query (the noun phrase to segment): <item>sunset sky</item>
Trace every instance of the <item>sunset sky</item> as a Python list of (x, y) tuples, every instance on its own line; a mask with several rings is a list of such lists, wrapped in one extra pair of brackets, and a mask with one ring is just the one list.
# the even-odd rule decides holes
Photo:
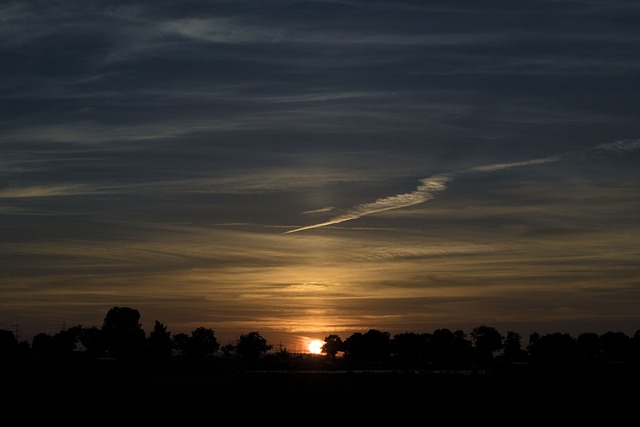
[(0, 329), (16, 330), (22, 339), (76, 325), (100, 327), (110, 307), (125, 306), (137, 309), (147, 333), (158, 319), (174, 334), (202, 326), (213, 329), (222, 346), (256, 330), (271, 344), (298, 352), (311, 339), (377, 329), (391, 333), (470, 329), (483, 324), (520, 333), (526, 345), (529, 333), (619, 331), (632, 335), (640, 326), (640, 3), (634, 0), (436, 1), (385, 0), (51, 1), (11, 0), (0, 3)]

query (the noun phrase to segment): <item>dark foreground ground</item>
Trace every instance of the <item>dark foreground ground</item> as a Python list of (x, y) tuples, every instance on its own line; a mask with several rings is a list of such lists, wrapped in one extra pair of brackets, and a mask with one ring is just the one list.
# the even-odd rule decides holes
[(280, 371), (241, 372), (159, 368), (137, 369), (122, 367), (34, 369), (6, 368), (2, 370), (2, 406), (4, 414), (17, 413), (32, 422), (57, 420), (72, 423), (107, 425), (155, 424), (184, 426), (207, 423), (262, 424), (271, 425), (289, 423), (342, 425), (467, 425), (474, 423), (505, 425), (636, 425), (640, 396), (640, 376), (636, 371), (619, 370), (567, 372), (560, 371), (446, 372), (346, 371)]

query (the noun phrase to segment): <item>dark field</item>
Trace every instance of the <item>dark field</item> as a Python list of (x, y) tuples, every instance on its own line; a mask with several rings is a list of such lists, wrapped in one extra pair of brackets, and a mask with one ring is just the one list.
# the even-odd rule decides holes
[[(609, 421), (636, 411), (640, 376), (636, 373), (613, 370), (605, 372), (513, 372), (489, 373), (356, 371), (340, 372), (323, 371), (279, 372), (225, 372), (189, 369), (101, 367), (65, 369), (58, 367), (54, 369), (12, 369), (3, 373), (4, 404), (6, 409), (22, 407), (27, 404), (42, 411), (54, 412), (61, 416), (65, 412), (100, 414), (99, 420), (139, 417), (165, 421), (181, 419), (179, 426), (198, 414), (218, 417), (225, 412), (241, 419), (284, 417), (291, 420), (308, 417), (336, 417), (336, 422), (346, 415), (373, 422), (388, 422), (396, 426), (398, 420), (410, 415), (424, 417), (446, 414), (460, 420), (472, 417), (499, 417), (501, 412), (516, 412), (527, 420), (554, 416), (587, 418), (591, 423), (597, 418), (606, 416)], [(31, 416), (40, 417), (45, 413), (36, 411)]]

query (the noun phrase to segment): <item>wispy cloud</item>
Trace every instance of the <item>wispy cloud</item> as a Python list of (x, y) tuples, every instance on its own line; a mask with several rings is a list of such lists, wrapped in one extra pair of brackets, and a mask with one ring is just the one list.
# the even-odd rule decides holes
[(619, 141), (612, 143), (602, 144), (582, 150), (571, 151), (564, 153), (547, 157), (523, 161), (488, 165), (470, 168), (463, 171), (441, 174), (419, 180), (420, 184), (412, 193), (399, 194), (379, 199), (371, 203), (361, 204), (351, 208), (344, 214), (324, 222), (289, 230), (283, 234), (288, 234), (333, 225), (360, 218), (364, 216), (384, 211), (398, 209), (423, 203), (436, 197), (436, 195), (446, 190), (446, 184), (454, 179), (458, 175), (479, 172), (488, 173), (502, 170), (556, 162), (586, 154), (604, 150), (618, 152), (634, 151), (640, 148), (640, 140), (633, 140), (629, 141)]
[(17, 187), (2, 189), (0, 189), (0, 199), (25, 198), (45, 197), (68, 196), (72, 196), (92, 194), (102, 193), (103, 190), (80, 184), (71, 184), (69, 185), (40, 185), (24, 187)]
[(160, 26), (164, 31), (181, 35), (188, 38), (200, 41), (215, 43), (254, 43), (259, 42), (263, 43), (276, 42), (280, 41), (286, 38), (286, 31), (282, 28), (278, 28), (260, 27), (239, 23), (232, 19), (224, 18), (209, 18), (205, 19), (195, 18), (167, 21)]
[(423, 179), (420, 184), (414, 192), (396, 195), (379, 199), (373, 202), (359, 205), (351, 209), (346, 213), (342, 215), (325, 222), (304, 227), (288, 231), (285, 234), (297, 232), (310, 229), (333, 225), (347, 221), (357, 219), (363, 216), (379, 212), (406, 207), (422, 203), (435, 197), (436, 194), (446, 189), (446, 182), (450, 180), (449, 175), (439, 175)]
[(535, 159), (526, 161), (505, 163), (501, 164), (496, 164), (471, 168), (466, 172), (492, 172), (507, 169), (532, 165), (549, 163), (558, 161), (564, 156), (553, 156), (545, 158)]
[(331, 211), (335, 209), (334, 207), (325, 207), (323, 208), (317, 209), (303, 212), (303, 214), (314, 214), (323, 213)]

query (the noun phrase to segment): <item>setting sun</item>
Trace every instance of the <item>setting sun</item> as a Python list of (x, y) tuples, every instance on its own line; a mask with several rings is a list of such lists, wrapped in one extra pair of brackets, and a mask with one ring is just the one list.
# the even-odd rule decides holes
[(324, 344), (324, 342), (316, 339), (311, 341), (308, 346), (309, 352), (313, 354), (320, 354), (322, 351), (322, 347)]

